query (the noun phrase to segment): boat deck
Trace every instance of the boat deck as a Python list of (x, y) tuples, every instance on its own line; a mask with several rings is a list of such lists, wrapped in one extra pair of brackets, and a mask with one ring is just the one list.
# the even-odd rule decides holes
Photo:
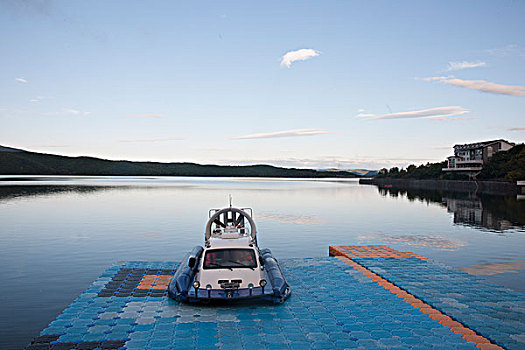
[(262, 349), (355, 349), (478, 349), (525, 349), (525, 295), (485, 282), (481, 279), (435, 262), (413, 253), (396, 251), (385, 246), (332, 246), (329, 251), (331, 258), (279, 259), (284, 274), (292, 288), (292, 295), (282, 306), (265, 303), (180, 304), (167, 297), (167, 285), (179, 263), (173, 262), (128, 262), (111, 267), (71, 304), (29, 345), (27, 349)]

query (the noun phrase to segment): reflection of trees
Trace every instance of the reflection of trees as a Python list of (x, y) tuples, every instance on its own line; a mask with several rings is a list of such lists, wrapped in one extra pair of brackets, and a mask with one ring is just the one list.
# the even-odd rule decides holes
[(401, 197), (405, 197), (412, 202), (417, 201), (428, 204), (435, 203), (445, 206), (442, 200), (444, 194), (440, 191), (421, 190), (419, 189), (413, 190), (403, 190), (396, 188), (390, 188), (378, 187), (379, 192), (381, 196)]
[(55, 195), (66, 193), (75, 193), (86, 194), (109, 189), (111, 187), (91, 186), (59, 185), (33, 185), (25, 186), (0, 186), (0, 201), (7, 201), (13, 199), (27, 197), (35, 197)]
[(513, 197), (498, 197), (494, 198), (485, 196), (480, 199), (482, 199), (483, 207), (497, 217), (503, 217), (508, 219), (511, 223), (523, 226), (525, 226), (525, 200), (518, 200)]
[(401, 197), (405, 197), (410, 201), (418, 201), (429, 204), (434, 203), (446, 208), (450, 212), (454, 214), (454, 223), (500, 231), (515, 228), (516, 226), (525, 227), (525, 201), (518, 200), (513, 196), (498, 196), (480, 195), (473, 193), (450, 192), (413, 189), (407, 190), (402, 190), (382, 187), (378, 189), (381, 196)]

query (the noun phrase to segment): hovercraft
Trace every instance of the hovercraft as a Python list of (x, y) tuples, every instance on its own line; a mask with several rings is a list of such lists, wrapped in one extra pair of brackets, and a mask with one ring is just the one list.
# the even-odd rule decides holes
[(254, 212), (249, 208), (238, 209), (231, 206), (227, 208), (210, 210), (205, 232), (205, 247), (195, 246), (183, 259), (168, 287), (168, 295), (177, 301), (188, 302), (209, 301), (216, 300), (261, 299), (269, 300), (275, 303), (282, 303), (291, 293), (290, 287), (286, 281), (277, 261), (269, 249), (260, 250), (257, 244), (257, 233), (256, 226), (252, 218)]

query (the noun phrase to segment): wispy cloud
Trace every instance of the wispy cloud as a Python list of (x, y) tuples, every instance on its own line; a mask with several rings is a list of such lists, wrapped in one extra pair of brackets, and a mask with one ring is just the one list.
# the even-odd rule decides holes
[(14, 78), (15, 81), (23, 83), (27, 83), (28, 81), (25, 79), (21, 77), (16, 77), (18, 78)]
[(91, 114), (91, 112), (83, 111), (78, 110), (69, 108), (64, 108), (63, 111), (68, 114), (79, 115), (87, 116), (87, 115)]
[(285, 67), (289, 68), (293, 62), (306, 60), (320, 55), (320, 52), (316, 50), (310, 49), (299, 49), (299, 50), (287, 52), (286, 54), (282, 56), (281, 63), (280, 62), (281, 67)]
[(354, 117), (359, 118), (366, 118), (375, 117), (375, 114), (369, 113), (366, 112), (366, 110), (361, 108), (362, 109), (358, 109), (357, 112), (358, 114)]
[(37, 96), (29, 100), (31, 103), (35, 103), (39, 102), (43, 100), (51, 99), (51, 97), (43, 96)]
[(375, 114), (367, 113), (359, 113), (355, 116), (358, 118), (368, 118), (375, 117)]
[(448, 63), (447, 71), (453, 71), (471, 68), (474, 68), (486, 66), (486, 62), (478, 61), (474, 62), (464, 61), (453, 61)]
[(141, 143), (160, 142), (175, 141), (179, 141), (184, 140), (183, 138), (173, 137), (168, 137), (166, 138), (144, 139), (124, 140), (119, 140), (119, 142), (128, 143)]
[(144, 113), (142, 114), (132, 114), (129, 116), (133, 117), (150, 118), (164, 118), (164, 115), (162, 114), (156, 114)]
[(487, 93), (508, 95), (513, 96), (525, 96), (525, 86), (511, 85), (506, 85), (494, 83), (483, 80), (465, 80), (457, 78), (453, 76), (434, 77), (424, 78), (420, 80), (427, 81), (437, 81), (442, 83), (460, 87), (466, 88), (483, 92)]
[(64, 109), (64, 112), (71, 114), (78, 115), (81, 113), (79, 110), (71, 109)]
[(397, 119), (403, 119), (426, 118), (447, 117), (455, 115), (459, 115), (464, 114), (470, 111), (462, 107), (456, 106), (448, 106), (446, 107), (439, 107), (421, 110), (402, 112), (394, 113), (390, 113), (376, 116), (374, 115), (364, 115), (367, 117), (363, 120)]
[(510, 131), (525, 131), (525, 127), (513, 127), (511, 128), (507, 129)]
[(250, 139), (273, 138), (293, 137), (306, 136), (311, 136), (330, 133), (324, 130), (318, 129), (298, 129), (294, 130), (281, 131), (268, 133), (262, 133), (246, 135), (242, 136), (234, 137), (231, 139)]
[(524, 52), (515, 44), (510, 44), (505, 46), (496, 48), (488, 49), (487, 49), (483, 51), (487, 53), (494, 56), (502, 56), (502, 57), (517, 53), (518, 55), (523, 56)]
[(431, 120), (442, 121), (450, 121), (467, 120), (471, 120), (478, 119), (477, 117), (471, 116), (461, 116), (457, 117), (433, 117), (427, 118)]

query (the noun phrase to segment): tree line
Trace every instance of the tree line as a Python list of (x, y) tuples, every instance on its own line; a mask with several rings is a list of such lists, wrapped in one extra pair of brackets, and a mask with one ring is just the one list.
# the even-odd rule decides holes
[[(483, 167), (482, 171), (474, 178), (486, 180), (503, 180), (512, 181), (525, 180), (525, 144), (518, 144), (508, 151), (495, 153)], [(434, 163), (428, 163), (417, 166), (413, 164), (409, 165), (406, 169), (397, 167), (393, 167), (389, 169), (381, 169), (377, 177), (424, 179), (433, 179), (464, 180), (469, 179), (469, 175), (443, 172), (442, 169), (447, 167), (447, 161)]]

